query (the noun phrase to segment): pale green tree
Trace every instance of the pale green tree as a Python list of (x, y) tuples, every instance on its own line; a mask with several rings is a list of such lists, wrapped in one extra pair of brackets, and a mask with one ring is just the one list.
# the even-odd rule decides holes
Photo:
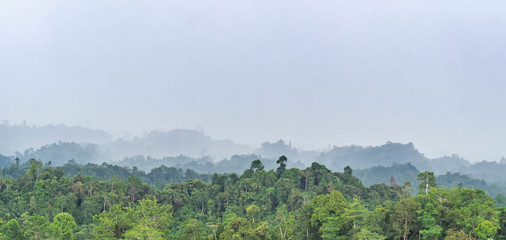
[(476, 234), (479, 238), (481, 240), (493, 239), (494, 238), (497, 232), (497, 228), (490, 222), (491, 221), (485, 220), (477, 226), (476, 233)]
[(53, 222), (50, 227), (51, 228), (54, 239), (59, 240), (64, 240), (73, 239), (73, 235), (75, 228), (76, 230), (77, 225), (73, 217), (68, 213), (60, 213), (53, 218)]

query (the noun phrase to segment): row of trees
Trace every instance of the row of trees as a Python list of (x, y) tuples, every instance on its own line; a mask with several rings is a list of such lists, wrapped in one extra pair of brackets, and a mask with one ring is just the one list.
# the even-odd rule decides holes
[(139, 176), (132, 174), (125, 179), (114, 177), (102, 180), (78, 174), (68, 178), (64, 170), (52, 168), (34, 160), (24, 170), (24, 175), (16, 179), (0, 179), (0, 211), (2, 239), (405, 239), (505, 239), (506, 210), (502, 208), (495, 208), (493, 199), (481, 190), (461, 188), (446, 189), (437, 187), (432, 172), (419, 173), (419, 194), (413, 197), (410, 193), (414, 190), (408, 182), (399, 187), (379, 184), (367, 188), (354, 176), (352, 168), (346, 167), (343, 172), (333, 172), (316, 162), (306, 169), (286, 168), (287, 158), (283, 156), (278, 159), (279, 168), (267, 172), (260, 160), (253, 161), (250, 168), (240, 174), (215, 174), (206, 182), (199, 179), (182, 179), (182, 182), (159, 181), (155, 183), (146, 184)]

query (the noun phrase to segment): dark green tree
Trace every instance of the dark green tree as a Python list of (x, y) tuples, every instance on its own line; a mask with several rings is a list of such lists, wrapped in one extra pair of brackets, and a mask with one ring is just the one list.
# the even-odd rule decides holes
[(286, 168), (287, 157), (283, 155), (281, 156), (280, 156), (276, 162), (277, 164), (278, 162), (279, 166), (276, 171), (278, 178), (285, 172)]
[(262, 161), (258, 159), (253, 161), (252, 162), (250, 168), (251, 169), (255, 171), (255, 172), (259, 171), (264, 170), (264, 166), (262, 162), (260, 162)]

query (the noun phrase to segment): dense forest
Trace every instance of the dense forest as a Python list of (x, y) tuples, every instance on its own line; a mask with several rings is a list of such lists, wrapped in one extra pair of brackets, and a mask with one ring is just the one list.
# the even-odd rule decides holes
[[(439, 188), (433, 173), (426, 171), (417, 174), (416, 182), (406, 182), (401, 185), (376, 184), (366, 187), (354, 176), (352, 168), (346, 167), (343, 172), (333, 172), (317, 162), (305, 169), (286, 168), (287, 157), (282, 156), (276, 161), (278, 168), (266, 171), (263, 162), (255, 159), (242, 174), (200, 174), (194, 171), (162, 166), (146, 173), (135, 168), (120, 167), (107, 164), (98, 165), (94, 164), (82, 165), (70, 162), (60, 168), (51, 167), (33, 159), (24, 164), (16, 163), (2, 169), (2, 177), (0, 181), (0, 212), (2, 239), (490, 239), (505, 239), (506, 209), (499, 206), (504, 204), (504, 197), (500, 195), (494, 200), (482, 190), (458, 186), (454, 188)], [(412, 194), (414, 187), (417, 194)]]

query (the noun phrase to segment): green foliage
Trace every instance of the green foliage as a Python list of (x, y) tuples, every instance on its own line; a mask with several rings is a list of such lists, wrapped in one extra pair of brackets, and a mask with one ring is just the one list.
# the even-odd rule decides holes
[(264, 166), (262, 162), (260, 161), (262, 160), (256, 159), (258, 160), (254, 160), (251, 164), (251, 165), (250, 169), (255, 170), (255, 172), (264, 170)]
[(382, 240), (386, 239), (386, 237), (374, 232), (372, 232), (365, 228), (362, 228), (358, 233), (354, 235), (354, 239), (361, 240)]
[(421, 208), (421, 204), (414, 198), (409, 198), (407, 199), (402, 199), (397, 203), (395, 205), (395, 210), (391, 217), (393, 222), (392, 225), (393, 229), (398, 236), (402, 236), (403, 239), (407, 239), (411, 231), (413, 231), (416, 226), (417, 218), (417, 213)]
[(53, 223), (51, 223), (50, 228), (54, 239), (60, 240), (64, 240), (73, 239), (74, 230), (78, 227), (73, 217), (68, 213), (60, 213), (53, 218)]
[(368, 209), (366, 209), (359, 198), (354, 198), (352, 202), (346, 210), (344, 214), (344, 218), (349, 228), (351, 227), (346, 235), (350, 236), (354, 236), (358, 234), (363, 229), (366, 227), (367, 218), (369, 217), (370, 213)]
[(253, 222), (255, 222), (255, 219), (258, 215), (260, 211), (260, 208), (255, 205), (253, 205), (249, 206), (246, 210), (247, 216), (251, 219), (252, 219)]
[(12, 219), (2, 226), (2, 231), (4, 239), (17, 240), (25, 240), (26, 238), (22, 230), (19, 225), (19, 223), (14, 219)]
[(464, 231), (460, 230), (456, 230), (451, 228), (446, 231), (446, 238), (445, 236), (444, 240), (470, 240), (473, 239), (469, 237)]
[(477, 226), (476, 233), (477, 236), (482, 240), (492, 239), (496, 234), (497, 233), (497, 229), (490, 221), (486, 220), (485, 220)]
[(119, 204), (115, 204), (107, 211), (105, 211), (100, 214), (93, 217), (93, 219), (95, 226), (93, 229), (93, 233), (96, 238), (103, 239), (118, 239), (122, 238), (126, 231), (131, 228), (132, 222), (125, 211), (121, 207)]
[[(501, 204), (501, 196), (493, 199), (481, 190), (462, 188), (438, 188), (429, 183), (429, 191), (414, 197), (410, 196), (411, 188), (409, 183), (399, 186), (376, 184), (367, 188), (353, 175), (354, 171), (348, 167), (342, 172), (333, 172), (317, 162), (305, 169), (283, 169), (264, 171), (261, 161), (254, 161), (243, 174), (215, 174), (206, 181), (200, 179), (201, 175), (191, 170), (184, 171), (173, 168), (161, 167), (147, 174), (136, 168), (130, 170), (106, 164), (82, 166), (71, 162), (60, 169), (41, 166), (34, 160), (29, 164), (20, 165), (18, 169), (23, 173), (13, 179), (0, 178), (0, 216), (6, 223), (0, 221), (0, 239), (121, 239), (340, 239), (445, 239), (486, 238), (505, 239), (506, 219), (506, 209), (494, 207), (494, 203)], [(94, 177), (77, 173), (83, 169), (96, 171)], [(98, 177), (111, 172), (124, 173), (102, 180)], [(279, 167), (287, 162), (282, 160)]]
[(457, 207), (455, 210), (457, 216), (455, 220), (458, 226), (463, 230), (471, 235), (476, 236), (475, 230), (479, 224), (486, 220), (490, 220), (495, 218), (495, 212), (493, 208), (494, 204), (492, 199), (482, 191), (478, 190), (462, 189), (461, 191), (457, 191), (455, 200)]
[(125, 233), (124, 238), (130, 240), (163, 240), (162, 233), (153, 228), (148, 226), (144, 224), (137, 224), (131, 229)]
[(436, 180), (433, 172), (426, 171), (421, 173), (420, 172), (417, 176), (417, 180), (419, 181), (423, 181), (418, 185), (418, 188), (419, 194), (423, 194), (423, 193), (427, 195), (431, 188), (437, 187), (436, 186)]
[(172, 206), (168, 205), (157, 204), (156, 197), (154, 200), (148, 199), (144, 199), (139, 201), (137, 206), (133, 209), (129, 209), (129, 216), (132, 221), (137, 224), (142, 224), (157, 230), (158, 231), (163, 232), (167, 230), (172, 220)]
[(184, 227), (182, 233), (182, 239), (192, 240), (201, 239), (206, 239), (206, 230), (203, 224), (199, 221), (195, 219), (190, 219), (186, 221), (185, 220)]
[(506, 208), (505, 208), (502, 207), (497, 209), (498, 229), (498, 239), (506, 239)]
[(287, 157), (283, 155), (281, 156), (280, 156), (278, 160), (275, 162), (279, 164), (279, 166), (276, 171), (276, 172), (278, 176), (278, 178), (283, 174), (286, 169), (286, 167)]
[(322, 237), (325, 239), (333, 239), (341, 238), (338, 236), (343, 236), (346, 232), (345, 225), (346, 221), (343, 217), (344, 213), (349, 207), (349, 206), (344, 197), (339, 191), (333, 191), (328, 195), (319, 195), (314, 197), (312, 203), (313, 213), (311, 218), (311, 222), (313, 227), (319, 228), (322, 233)]
[(25, 213), (21, 216), (22, 218), (23, 227), (24, 231), (24, 234), (31, 237), (31, 239), (47, 239), (49, 235), (47, 229), (49, 229), (50, 223), (45, 217), (36, 215), (32, 216), (30, 216), (26, 213)]
[(506, 198), (503, 194), (499, 194), (494, 198), (495, 204), (495, 206), (498, 207), (506, 207)]
[(432, 239), (437, 240), (442, 232), (443, 231), (442, 227), (438, 225), (436, 220), (440, 217), (441, 213), (438, 210), (438, 202), (434, 199), (428, 196), (421, 195), (417, 199), (422, 205), (422, 209), (417, 212), (418, 216), (418, 220), (421, 224), (420, 234), (422, 234), (423, 239)]

